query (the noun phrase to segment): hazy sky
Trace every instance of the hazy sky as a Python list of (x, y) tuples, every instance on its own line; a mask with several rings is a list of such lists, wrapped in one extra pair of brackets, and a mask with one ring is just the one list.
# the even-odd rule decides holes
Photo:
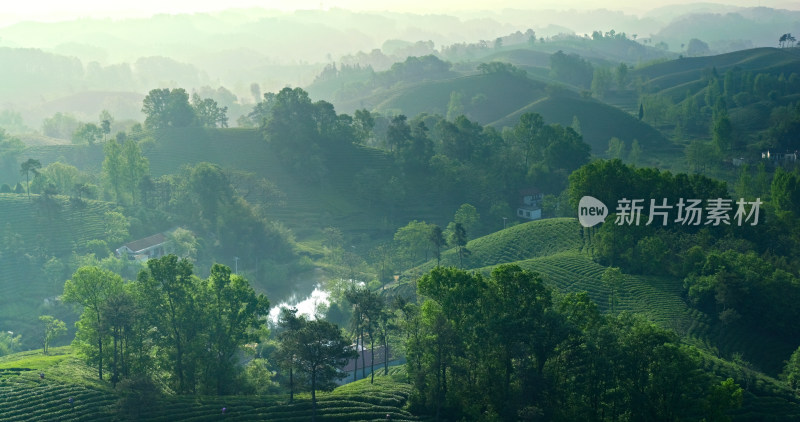
[[(359, 10), (387, 10), (424, 13), (439, 12), (455, 12), (459, 10), (496, 10), (504, 8), (558, 8), (592, 9), (601, 8), (629, 11), (635, 13), (664, 5), (682, 3), (694, 3), (687, 0), (667, 0), (655, 2), (644, 2), (640, 0), (511, 0), (474, 1), (454, 0), (407, 0), (395, 1), (359, 0), (160, 0), (115, 1), (101, 0), (23, 0), (21, 1), (4, 1), (0, 9), (0, 22), (7, 24), (18, 20), (39, 20), (46, 21), (70, 19), (81, 17), (140, 17), (160, 13), (180, 13), (205, 12), (236, 7), (258, 7), (283, 10), (328, 8), (335, 7)], [(800, 2), (784, 0), (705, 0), (709, 3), (717, 3), (741, 6), (761, 6), (796, 9), (800, 7)]]

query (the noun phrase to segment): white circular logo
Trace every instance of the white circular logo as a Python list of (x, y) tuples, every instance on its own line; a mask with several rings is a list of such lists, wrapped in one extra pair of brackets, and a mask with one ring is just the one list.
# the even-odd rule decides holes
[(585, 196), (580, 199), (578, 210), (578, 216), (580, 224), (584, 227), (592, 227), (604, 221), (608, 213), (607, 207), (599, 200), (591, 196)]

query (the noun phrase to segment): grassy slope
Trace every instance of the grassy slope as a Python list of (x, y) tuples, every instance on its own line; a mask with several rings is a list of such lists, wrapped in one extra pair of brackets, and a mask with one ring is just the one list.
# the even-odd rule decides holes
[[(582, 235), (583, 231), (575, 219), (563, 218), (523, 223), (469, 242), (467, 247), (472, 253), (464, 263), (464, 267), (488, 274), (495, 265), (512, 262), (541, 275), (546, 282), (560, 292), (586, 291), (602, 310), (608, 310), (609, 291), (601, 282), (602, 273), (606, 268), (591, 259), (591, 243)], [(683, 297), (682, 280), (669, 277), (627, 275), (619, 297), (618, 309), (642, 314), (663, 326), (674, 330), (684, 337), (685, 341), (702, 349), (709, 355), (731, 358), (737, 352), (756, 369), (775, 376), (782, 369), (783, 361), (792, 353), (794, 342), (790, 339), (778, 339), (756, 328), (740, 327), (723, 327), (708, 316), (689, 307)], [(414, 279), (435, 266), (434, 260), (405, 273), (398, 283), (387, 286), (390, 291), (407, 297), (413, 293)], [(458, 265), (458, 258), (452, 249), (442, 253), (442, 265)]]
[(0, 257), (0, 330), (12, 330), (23, 335), (26, 345), (31, 346), (38, 341), (38, 315), (55, 313), (58, 318), (65, 318), (63, 307), (52, 305), (54, 297), (63, 292), (63, 280), (59, 286), (47, 279), (40, 262), (54, 256), (62, 260), (67, 259), (73, 249), (83, 250), (88, 240), (105, 238), (104, 214), (111, 209), (109, 204), (97, 201), (87, 201), (84, 209), (75, 209), (65, 197), (56, 197), (61, 204), (61, 210), (51, 218), (43, 216), (37, 206), (24, 195), (0, 194), (0, 232), (4, 236), (11, 236), (17, 240), (3, 242), (12, 242), (19, 253)]
[(522, 114), (532, 112), (541, 114), (546, 122), (551, 124), (556, 123), (566, 126), (570, 126), (575, 116), (579, 119), (584, 140), (592, 147), (593, 154), (602, 154), (608, 147), (608, 141), (613, 137), (617, 137), (630, 145), (634, 139), (638, 139), (642, 148), (650, 149), (659, 149), (670, 143), (655, 129), (631, 115), (615, 107), (594, 100), (568, 96), (548, 97), (529, 104), (521, 108), (490, 124), (497, 127), (514, 126)]
[[(95, 380), (96, 372), (73, 355), (69, 347), (52, 349), (50, 356), (42, 356), (40, 350), (21, 353), (0, 358), (0, 421), (35, 421), (50, 420), (69, 421), (90, 420), (94, 421), (119, 420), (115, 405), (119, 397), (109, 384)], [(222, 407), (227, 409), (225, 419), (245, 421), (259, 420), (282, 421), (308, 421), (311, 416), (310, 393), (297, 395), (293, 404), (287, 404), (288, 396), (166, 396), (153, 403), (144, 403), (140, 419), (152, 421), (171, 421), (184, 420), (202, 421), (220, 420)], [(403, 408), (412, 389), (401, 372), (392, 369), (389, 376), (376, 376), (374, 385), (366, 379), (340, 387), (329, 393), (318, 393), (319, 414), (324, 421), (351, 421), (383, 419), (387, 413), (392, 415), (392, 420), (411, 421), (416, 419)], [(45, 380), (38, 377), (39, 372), (45, 372)], [(74, 408), (68, 403), (71, 396), (74, 401)]]
[[(496, 120), (518, 108), (544, 96), (544, 84), (530, 79), (516, 77), (506, 74), (481, 74), (444, 80), (423, 82), (399, 87), (374, 94), (368, 97), (348, 102), (337, 103), (337, 111), (346, 112), (365, 107), (374, 111), (401, 114), (413, 117), (421, 113), (446, 115), (452, 92), (459, 92), (463, 94), (464, 115), (483, 124)], [(472, 103), (472, 99), (481, 94), (486, 98), (480, 102)]]
[[(779, 74), (797, 72), (800, 65), (800, 49), (783, 49), (764, 47), (754, 49), (744, 50), (713, 56), (683, 58), (660, 63), (634, 70), (630, 76), (634, 79), (639, 76), (646, 80), (651, 89), (663, 90), (692, 82), (701, 79), (704, 71), (715, 67), (719, 75), (723, 75), (727, 70), (737, 67), (744, 71), (751, 71), (761, 73)], [(678, 94), (686, 94), (684, 90)]]

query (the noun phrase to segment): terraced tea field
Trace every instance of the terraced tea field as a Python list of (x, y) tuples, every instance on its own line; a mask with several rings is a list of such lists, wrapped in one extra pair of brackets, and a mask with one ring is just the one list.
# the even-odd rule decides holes
[(0, 240), (6, 250), (0, 257), (0, 330), (10, 330), (23, 335), (23, 342), (30, 347), (36, 347), (38, 335), (34, 332), (38, 316), (44, 313), (51, 314), (56, 313), (57, 318), (63, 318), (53, 306), (55, 297), (63, 291), (63, 282), (69, 274), (49, 275), (42, 269), (45, 262), (52, 257), (65, 260), (69, 258), (73, 250), (83, 251), (88, 241), (94, 239), (104, 239), (107, 235), (103, 216), (111, 209), (108, 203), (89, 200), (84, 207), (77, 208), (61, 195), (55, 197), (61, 208), (49, 217), (35, 204), (36, 195), (29, 200), (26, 195), (0, 194)]
[[(593, 260), (590, 251), (592, 246), (583, 239), (581, 228), (575, 219), (562, 218), (528, 222), (470, 241), (466, 247), (472, 252), (464, 261), (464, 267), (489, 274), (494, 267), (503, 263), (514, 263), (527, 270), (541, 274), (546, 282), (561, 293), (586, 291), (602, 311), (609, 311), (609, 289), (600, 281), (606, 268)], [(671, 277), (632, 275), (626, 273), (621, 290), (618, 294), (616, 310), (637, 313), (681, 335), (687, 343), (729, 359), (736, 353), (741, 354), (745, 360), (756, 363), (756, 369), (772, 375), (777, 375), (793, 351), (792, 340), (783, 341), (757, 327), (724, 326), (712, 315), (707, 315), (690, 307), (685, 300), (682, 280)], [(414, 280), (434, 267), (435, 261), (430, 262), (405, 272), (399, 282), (387, 285), (387, 293), (411, 297), (414, 293)], [(458, 266), (458, 257), (453, 249), (442, 253), (442, 265)]]
[[(40, 351), (27, 352), (0, 358), (0, 421), (104, 421), (119, 420), (123, 415), (117, 413), (118, 396), (109, 385), (93, 380), (94, 372), (72, 355), (68, 347), (53, 349), (53, 356), (42, 356)], [(145, 403), (137, 417), (141, 420), (156, 421), (216, 421), (221, 419), (239, 421), (265, 420), (290, 422), (310, 420), (312, 412), (310, 393), (296, 395), (294, 403), (288, 404), (288, 396), (168, 396), (151, 403)], [(357, 421), (384, 420), (388, 413), (395, 421), (414, 421), (419, 420), (404, 409), (412, 386), (404, 382), (405, 376), (401, 369), (395, 367), (388, 376), (376, 376), (374, 385), (366, 379), (340, 387), (329, 393), (317, 393), (319, 421)], [(45, 373), (44, 380), (39, 378), (40, 371)], [(221, 408), (227, 409), (224, 416)]]

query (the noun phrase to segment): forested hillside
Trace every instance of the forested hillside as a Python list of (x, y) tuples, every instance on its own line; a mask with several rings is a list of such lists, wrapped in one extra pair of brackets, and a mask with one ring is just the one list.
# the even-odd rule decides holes
[[(670, 51), (664, 40), (673, 33), (642, 35), (612, 30), (546, 34), (532, 29), (448, 44), (388, 39), (369, 53), (354, 51), (371, 45), (364, 33), (338, 32), (343, 23), (321, 24), (321, 16), (356, 19), (345, 11), (294, 13), (289, 21), (359, 46), (330, 48), (326, 62), (281, 63), (281, 72), (309, 72), (305, 86), (252, 80), (272, 65), (260, 47), (252, 52), (219, 49), (271, 22), (270, 32), (298, 30), (265, 11), (243, 14), (161, 17), (152, 22), (163, 31), (167, 20), (197, 37), (180, 53), (173, 44), (160, 47), (169, 57), (138, 57), (133, 65), (105, 62), (103, 50), (82, 44), (51, 45), (47, 51), (0, 45), (0, 55), (21, 62), (1, 71), (9, 79), (41, 80), (34, 90), (28, 80), (1, 88), (9, 97), (30, 99), (27, 108), (0, 112), (0, 414), (0, 420), (388, 420), (485, 421), (794, 420), (800, 417), (800, 315), (795, 305), (800, 299), (800, 166), (800, 53), (788, 29), (781, 29), (779, 48), (763, 47), (716, 54), (698, 38)], [(420, 21), (465, 31), (476, 23), (432, 15)], [(244, 60), (239, 76), (233, 66), (211, 66), (218, 56)], [(17, 42), (30, 30), (22, 24), (0, 30)], [(200, 59), (187, 53), (204, 42), (216, 47)], [(380, 15), (385, 25), (410, 18)], [(142, 22), (120, 21), (119, 28), (140, 28)], [(221, 78), (212, 84), (201, 63)], [(111, 32), (106, 21), (85, 24)], [(44, 68), (63, 70), (47, 77)]]

